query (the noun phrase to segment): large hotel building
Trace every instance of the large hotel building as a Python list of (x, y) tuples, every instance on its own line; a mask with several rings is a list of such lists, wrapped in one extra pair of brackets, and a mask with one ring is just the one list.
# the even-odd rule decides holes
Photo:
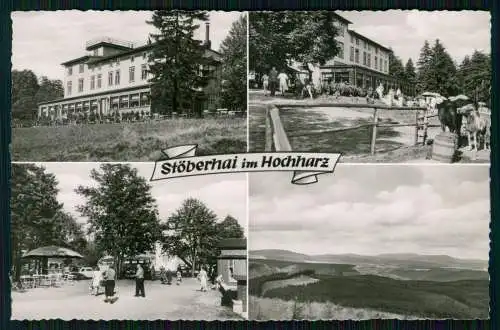
[(349, 25), (353, 23), (336, 13), (336, 25), (339, 31), (337, 38), (340, 50), (336, 56), (323, 65), (319, 67), (321, 83), (325, 83), (329, 81), (340, 82), (348, 82), (352, 85), (364, 88), (372, 87), (374, 89), (381, 83), (386, 87), (386, 91), (390, 88), (400, 88), (406, 94), (412, 94), (414, 86), (410, 86), (407, 82), (397, 81), (395, 77), (389, 76), (389, 55), (392, 50), (368, 38), (353, 30), (349, 29)]
[[(67, 118), (68, 114), (75, 113), (93, 113), (102, 115), (121, 114), (130, 112), (150, 114), (150, 85), (148, 81), (151, 77), (148, 71), (148, 56), (154, 44), (149, 44), (134, 48), (134, 43), (104, 37), (86, 43), (86, 55), (61, 63), (65, 71), (63, 86), (64, 86), (64, 98), (56, 100), (40, 103), (38, 107), (38, 117), (59, 118)], [(207, 22), (205, 40), (203, 44), (205, 62), (200, 64), (199, 74), (210, 79), (220, 78), (221, 54), (211, 49), (211, 44), (209, 38), (209, 25)], [(197, 109), (192, 109), (195, 113), (205, 109), (211, 101), (201, 90), (199, 100), (196, 104)]]

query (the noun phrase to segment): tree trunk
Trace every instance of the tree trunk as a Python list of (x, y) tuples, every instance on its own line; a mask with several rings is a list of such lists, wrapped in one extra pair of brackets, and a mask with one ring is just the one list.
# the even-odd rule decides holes
[(193, 249), (192, 258), (192, 277), (195, 277), (196, 263), (196, 257), (197, 253), (196, 249), (197, 248)]

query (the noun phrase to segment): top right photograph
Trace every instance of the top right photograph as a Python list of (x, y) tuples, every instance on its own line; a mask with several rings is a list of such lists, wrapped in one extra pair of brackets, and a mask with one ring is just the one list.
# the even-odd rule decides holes
[(490, 163), (491, 113), (491, 38), (490, 13), (486, 11), (416, 11), (391, 10), (387, 11), (373, 11), (249, 12), (249, 109), (249, 152), (285, 151), (341, 153), (340, 163)]

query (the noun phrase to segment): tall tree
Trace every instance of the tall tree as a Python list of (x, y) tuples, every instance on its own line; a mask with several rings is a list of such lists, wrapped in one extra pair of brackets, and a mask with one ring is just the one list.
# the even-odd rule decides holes
[(241, 110), (246, 109), (247, 101), (247, 18), (246, 14), (242, 14), (238, 20), (233, 23), (228, 36), (222, 42), (220, 51), (223, 59), (222, 78), (224, 83), (222, 97), (223, 106), (229, 108)]
[(283, 70), (292, 59), (309, 67), (307, 64), (318, 64), (322, 65), (337, 55), (341, 48), (336, 39), (339, 33), (336, 23), (335, 13), (326, 11), (318, 11), (316, 12), (260, 12), (250, 13), (250, 68), (258, 72), (266, 72), (273, 66)]
[(432, 49), (432, 59), (430, 65), (429, 80), (429, 84), (428, 88), (435, 92), (442, 94), (440, 95), (449, 96), (456, 95), (459, 91), (458, 81), (456, 75), (457, 69), (453, 60), (439, 39), (436, 39), (435, 43)]
[(407, 81), (411, 84), (413, 87), (417, 80), (417, 75), (415, 69), (415, 67), (411, 58), (409, 58), (405, 66), (405, 74)]
[(149, 58), (150, 64), (149, 70), (152, 74), (151, 87), (152, 110), (159, 113), (186, 112), (192, 110), (197, 96), (197, 91), (204, 82), (200, 74), (200, 66), (204, 60), (204, 50), (201, 41), (194, 39), (194, 33), (199, 27), (199, 22), (208, 20), (208, 14), (203, 11), (160, 10), (154, 12), (151, 21), (147, 21), (159, 31), (150, 35), (154, 42), (153, 48)]
[(44, 168), (31, 164), (13, 164), (11, 174), (11, 224), (12, 260), (15, 272), (15, 279), (18, 280), (20, 275), (21, 257), (24, 250), (29, 250), (46, 245), (57, 244), (64, 240), (59, 229), (57, 216), (63, 206), (58, 202), (57, 197), (58, 192), (57, 181), (54, 175), (46, 172)]
[(389, 52), (389, 59), (388, 63), (389, 67), (389, 75), (393, 76), (394, 77), (399, 81), (406, 81), (406, 75), (405, 68), (404, 68), (402, 60), (392, 52)]
[(417, 89), (419, 93), (426, 92), (429, 88), (429, 84), (432, 56), (433, 58), (432, 50), (428, 41), (426, 39), (420, 53), (419, 58), (417, 62), (417, 71), (418, 69), (417, 77)]
[(160, 238), (160, 227), (156, 202), (151, 193), (151, 188), (143, 177), (139, 176), (136, 169), (124, 164), (102, 164), (99, 170), (93, 169), (90, 174), (91, 178), (97, 182), (97, 186), (79, 186), (75, 191), (86, 199), (86, 203), (77, 207), (81, 214), (89, 219), (89, 233), (94, 234), (96, 244), (99, 250), (104, 251), (113, 256), (117, 263), (118, 275), (120, 273), (123, 257), (132, 256), (152, 250), (156, 241)]
[(458, 73), (460, 80), (463, 93), (468, 94), (469, 97), (473, 98), (477, 98), (478, 101), (489, 103), (490, 99), (491, 73), (491, 57), (488, 55), (476, 50), (470, 58), (466, 57), (460, 66)]
[(39, 86), (38, 90), (35, 96), (37, 103), (42, 102), (49, 101), (62, 98), (64, 97), (64, 91), (63, 84), (61, 80), (50, 80), (45, 75), (40, 78)]
[(243, 229), (236, 219), (232, 216), (231, 215), (227, 215), (222, 222), (218, 223), (217, 224), (217, 231), (221, 239), (228, 238), (244, 238), (244, 233)]
[(167, 233), (163, 239), (163, 247), (165, 251), (171, 255), (176, 255), (187, 265), (191, 268), (193, 276), (200, 263), (204, 263), (208, 260), (208, 256), (213, 254), (217, 247), (218, 237), (217, 238), (216, 222), (217, 218), (214, 212), (207, 207), (204, 203), (199, 200), (192, 198), (188, 198), (183, 202), (181, 207), (177, 210), (168, 218), (165, 226)]
[(32, 121), (37, 110), (37, 100), (35, 96), (37, 94), (39, 87), (36, 75), (30, 70), (12, 70), (12, 90), (11, 94), (12, 108), (12, 118), (23, 121)]

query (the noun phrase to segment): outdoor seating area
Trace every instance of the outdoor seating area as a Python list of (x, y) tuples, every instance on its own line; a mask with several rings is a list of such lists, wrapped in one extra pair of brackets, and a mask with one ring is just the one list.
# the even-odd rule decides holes
[(20, 278), (21, 288), (25, 289), (29, 289), (53, 287), (60, 287), (64, 285), (70, 285), (74, 284), (76, 277), (75, 275), (67, 273), (55, 273), (51, 274), (45, 274), (23, 275)]

